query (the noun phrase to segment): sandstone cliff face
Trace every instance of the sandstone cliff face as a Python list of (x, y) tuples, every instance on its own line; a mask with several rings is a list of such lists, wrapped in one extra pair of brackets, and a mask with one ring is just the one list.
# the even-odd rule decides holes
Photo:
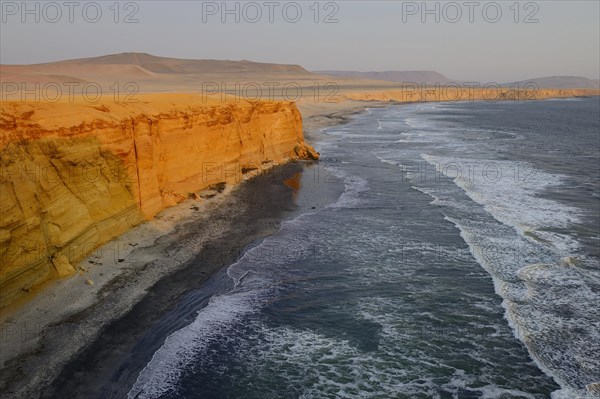
[(303, 141), (301, 116), (293, 103), (246, 102), (208, 103), (192, 95), (155, 95), (146, 97), (136, 104), (65, 102), (57, 103), (3, 102), (0, 112), (0, 308), (12, 303), (47, 281), (74, 273), (73, 265), (99, 246), (163, 210), (216, 183), (234, 184), (243, 180), (243, 172), (262, 169), (294, 159), (316, 159), (319, 155)]

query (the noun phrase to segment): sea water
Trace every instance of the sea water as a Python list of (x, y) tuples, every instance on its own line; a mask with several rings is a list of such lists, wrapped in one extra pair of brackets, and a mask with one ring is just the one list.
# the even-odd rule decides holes
[[(550, 398), (592, 398), (585, 385), (600, 381), (600, 170), (600, 104), (597, 98), (522, 102), (477, 102), (399, 105), (366, 110), (347, 124), (328, 128), (316, 145), (322, 156), (319, 167), (305, 170), (299, 193), (299, 211), (283, 222), (279, 231), (248, 249), (242, 257), (222, 273), (231, 286), (201, 303), (189, 324), (168, 335), (130, 387), (128, 398)], [(343, 183), (343, 192), (325, 204), (320, 199), (324, 189)]]

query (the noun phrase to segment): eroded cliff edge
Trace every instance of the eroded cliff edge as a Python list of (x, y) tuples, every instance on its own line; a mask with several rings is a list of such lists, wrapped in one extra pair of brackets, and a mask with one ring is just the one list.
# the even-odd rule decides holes
[(22, 102), (2, 102), (0, 111), (0, 309), (29, 296), (44, 283), (73, 273), (75, 264), (96, 248), (169, 207), (204, 189), (221, 183), (234, 184), (242, 181), (245, 175), (296, 159), (316, 159), (319, 155), (304, 142), (301, 115), (293, 102), (208, 102), (199, 96), (185, 95), (148, 95), (134, 103), (72, 101), (56, 103)]

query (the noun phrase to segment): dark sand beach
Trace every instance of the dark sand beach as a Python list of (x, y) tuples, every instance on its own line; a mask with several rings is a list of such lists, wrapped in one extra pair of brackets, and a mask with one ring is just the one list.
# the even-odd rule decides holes
[[(111, 381), (112, 372), (123, 365), (134, 363), (142, 368), (162, 342), (145, 340), (142, 357), (133, 359), (128, 355), (150, 327), (175, 304), (183, 299), (192, 290), (212, 285), (206, 291), (213, 294), (231, 289), (231, 280), (224, 273), (223, 267), (232, 264), (247, 247), (274, 233), (279, 227), (282, 219), (294, 213), (298, 206), (294, 200), (301, 181), (305, 184), (320, 183), (313, 178), (301, 179), (306, 168), (317, 170), (318, 166), (302, 162), (295, 162), (273, 168), (208, 201), (202, 208), (209, 208), (200, 216), (194, 203), (189, 201), (167, 212), (177, 215), (177, 220), (190, 209), (193, 213), (177, 223), (174, 231), (158, 236), (153, 245), (135, 250), (123, 260), (139, 264), (109, 280), (91, 301), (89, 306), (60, 320), (52, 319), (52, 315), (46, 315), (48, 324), (39, 323), (35, 328), (42, 329), (35, 344), (30, 343), (31, 349), (8, 361), (1, 378), (3, 397), (69, 397), (78, 398), (103, 397), (102, 392), (109, 392), (111, 397), (121, 397), (127, 394), (118, 388), (130, 386), (138, 374), (124, 376), (132, 381)], [(19, 334), (12, 334), (5, 329), (2, 336), (5, 343), (28, 342)], [(189, 318), (174, 320), (169, 327), (174, 331), (190, 322)], [(39, 301), (56, 294), (49, 291), (41, 294)], [(12, 323), (34, 323), (21, 317)], [(318, 206), (321, 200), (313, 198), (314, 206)], [(125, 306), (135, 302), (129, 310)], [(28, 376), (33, 374), (39, 376), (33, 379)]]

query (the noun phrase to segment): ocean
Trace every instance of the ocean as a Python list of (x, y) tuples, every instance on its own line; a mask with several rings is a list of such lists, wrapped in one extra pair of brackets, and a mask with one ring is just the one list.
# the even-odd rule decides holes
[(119, 390), (131, 398), (594, 398), (585, 386), (600, 382), (600, 103), (597, 97), (562, 100), (503, 102), (424, 103), (366, 109), (343, 125), (326, 128), (313, 143), (323, 156), (318, 165), (306, 166), (292, 177), (295, 205), (274, 235), (253, 242), (236, 261), (184, 297), (151, 327), (129, 354), (143, 363), (113, 371), (114, 386), (104, 387), (104, 398)]

